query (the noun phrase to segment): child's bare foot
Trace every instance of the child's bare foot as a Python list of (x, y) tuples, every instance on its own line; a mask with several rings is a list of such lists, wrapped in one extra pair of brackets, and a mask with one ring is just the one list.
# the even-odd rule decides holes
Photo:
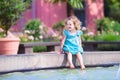
[(74, 65), (70, 65), (70, 69), (74, 69), (75, 68)]
[(83, 66), (82, 65), (81, 70), (84, 70), (85, 68), (85, 66)]

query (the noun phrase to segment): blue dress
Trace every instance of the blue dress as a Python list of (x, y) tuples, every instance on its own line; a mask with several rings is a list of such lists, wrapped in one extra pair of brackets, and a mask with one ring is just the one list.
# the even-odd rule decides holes
[(66, 39), (63, 46), (63, 51), (65, 52), (69, 52), (73, 54), (77, 54), (79, 51), (82, 55), (83, 52), (83, 49), (81, 45), (80, 44), (80, 36), (84, 33), (81, 31), (77, 31), (77, 33), (75, 34), (70, 33), (68, 30), (64, 30), (63, 33), (66, 37)]

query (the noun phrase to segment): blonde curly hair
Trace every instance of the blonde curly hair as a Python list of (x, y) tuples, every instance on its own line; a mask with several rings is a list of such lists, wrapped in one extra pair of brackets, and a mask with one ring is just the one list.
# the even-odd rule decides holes
[[(66, 25), (68, 20), (71, 20), (72, 21), (74, 25), (76, 30), (80, 30), (81, 28), (81, 21), (75, 16), (71, 16), (66, 19), (65, 20), (65, 25)], [(65, 26), (65, 28), (66, 28), (66, 27)]]

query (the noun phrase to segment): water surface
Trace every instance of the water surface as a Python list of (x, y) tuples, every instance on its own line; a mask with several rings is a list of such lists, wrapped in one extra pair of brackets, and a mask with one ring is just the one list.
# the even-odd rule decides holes
[(0, 80), (116, 80), (116, 75), (118, 71), (118, 66), (113, 66), (111, 67), (100, 67), (90, 68), (86, 68), (86, 70), (81, 70), (77, 68), (78, 69), (62, 69), (46, 70), (42, 70), (27, 72), (18, 72), (10, 73), (2, 75), (0, 75)]

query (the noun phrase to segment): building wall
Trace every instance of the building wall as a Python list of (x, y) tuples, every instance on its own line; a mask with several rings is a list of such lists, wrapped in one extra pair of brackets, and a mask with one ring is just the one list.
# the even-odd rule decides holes
[[(43, 23), (49, 27), (51, 27), (57, 22), (61, 20), (62, 20), (67, 17), (67, 10), (66, 3), (51, 4), (47, 2), (44, 0), (33, 0), (32, 8), (27, 10), (23, 15), (24, 15), (19, 21), (18, 19), (18, 23), (14, 26), (14, 29), (20, 31), (28, 21), (29, 20), (33, 18), (37, 18), (41, 20)], [(95, 32), (96, 32), (96, 26), (95, 22), (96, 20), (101, 18), (104, 17), (104, 13), (103, 6), (104, 6), (103, 4), (103, 0), (86, 0), (85, 15), (87, 16), (85, 17), (86, 21), (85, 19), (86, 26), (90, 31)]]
[(96, 23), (95, 22), (96, 20), (104, 17), (104, 10), (103, 6), (104, 8), (104, 4), (103, 0), (86, 0), (86, 28), (87, 26), (89, 30), (93, 32), (96, 32)]
[(16, 25), (14, 27), (15, 30), (20, 31), (29, 20), (35, 18), (40, 19), (46, 26), (51, 27), (57, 22), (61, 21), (62, 20), (67, 17), (67, 14), (66, 3), (51, 4), (47, 2), (44, 0), (33, 0), (34, 3), (32, 4), (32, 8), (27, 10), (23, 15), (25, 16), (21, 17), (20, 21), (19, 19)]
[(37, 1), (39, 2), (35, 3), (37, 4), (36, 10), (37, 8), (36, 12), (37, 10), (36, 14), (37, 13), (36, 15), (38, 15), (35, 17), (39, 18), (49, 27), (54, 26), (52, 25), (59, 21), (64, 19), (65, 17), (66, 19), (67, 14), (66, 3), (61, 3), (63, 4), (60, 3), (56, 4), (52, 4), (45, 2), (43, 1), (45, 0), (40, 0), (42, 1), (38, 0)]

